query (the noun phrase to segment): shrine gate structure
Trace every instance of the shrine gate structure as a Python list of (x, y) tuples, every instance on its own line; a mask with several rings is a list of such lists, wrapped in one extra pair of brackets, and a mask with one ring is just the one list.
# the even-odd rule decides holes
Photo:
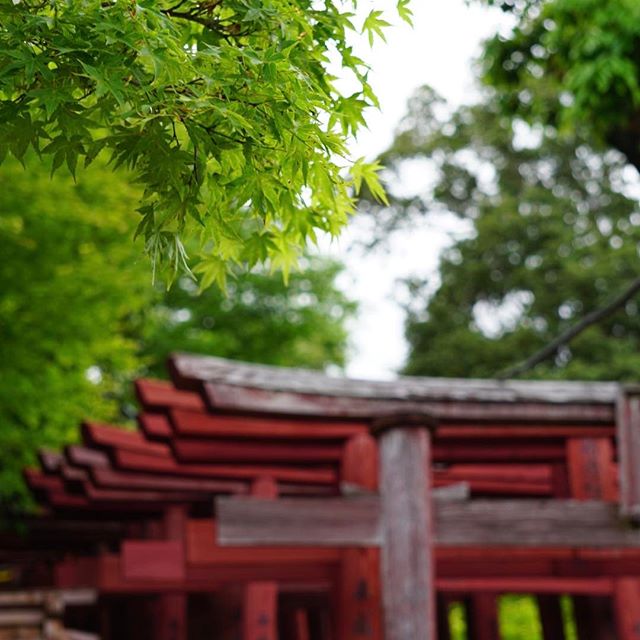
[(496, 601), (502, 594), (531, 594), (536, 600), (544, 640), (566, 640), (566, 613), (561, 609), (561, 596), (570, 595), (579, 640), (640, 640), (640, 434), (640, 388), (605, 383), (497, 381), (409, 378), (388, 382), (368, 382), (328, 377), (316, 372), (245, 364), (203, 356), (175, 355), (169, 361), (172, 382), (141, 380), (135, 384), (141, 407), (135, 431), (89, 422), (82, 424), (81, 439), (61, 452), (41, 451), (39, 468), (25, 470), (25, 478), (41, 509), (25, 521), (23, 534), (0, 533), (0, 640), (19, 638), (181, 640), (448, 640), (450, 604), (463, 603), (469, 640), (500, 640)]

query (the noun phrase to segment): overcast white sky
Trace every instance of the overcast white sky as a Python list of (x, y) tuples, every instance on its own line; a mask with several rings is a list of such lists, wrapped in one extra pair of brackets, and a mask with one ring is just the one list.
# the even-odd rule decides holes
[[(394, 129), (404, 113), (407, 100), (415, 89), (423, 84), (429, 84), (453, 104), (471, 102), (477, 94), (474, 86), (472, 60), (477, 54), (482, 40), (507, 24), (501, 12), (476, 6), (467, 6), (463, 0), (413, 0), (412, 7), (414, 14), (414, 29), (401, 23), (388, 31), (386, 44), (378, 42), (370, 50), (363, 40), (361, 54), (372, 66), (370, 78), (381, 103), (381, 112), (370, 111), (367, 119), (369, 128), (352, 145), (354, 157), (365, 156), (373, 158), (391, 143)], [(404, 314), (394, 297), (397, 293), (396, 281), (400, 278), (416, 274), (428, 279), (434, 276), (439, 252), (449, 242), (447, 233), (441, 228), (412, 229), (410, 233), (399, 233), (392, 238), (390, 250), (364, 255), (352, 247), (353, 240), (358, 234), (357, 223), (331, 247), (330, 252), (346, 263), (348, 272), (340, 285), (354, 298), (360, 302), (360, 315), (351, 327), (352, 354), (347, 369), (348, 376), (370, 378), (390, 378), (403, 363), (406, 353), (403, 331)], [(382, 0), (371, 3), (379, 8)]]

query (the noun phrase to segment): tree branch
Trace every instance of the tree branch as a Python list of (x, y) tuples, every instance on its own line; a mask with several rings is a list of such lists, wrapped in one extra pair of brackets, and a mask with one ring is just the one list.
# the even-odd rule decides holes
[(640, 277), (638, 277), (620, 294), (605, 306), (590, 312), (578, 322), (567, 329), (537, 352), (522, 362), (499, 373), (496, 377), (500, 379), (504, 379), (516, 377), (530, 370), (556, 353), (560, 347), (568, 343), (590, 326), (599, 322), (624, 305), (640, 291)]

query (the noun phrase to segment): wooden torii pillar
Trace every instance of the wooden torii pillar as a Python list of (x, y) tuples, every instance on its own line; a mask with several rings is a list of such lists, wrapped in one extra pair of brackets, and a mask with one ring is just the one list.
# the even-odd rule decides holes
[(431, 451), (429, 427), (434, 423), (431, 417), (422, 415), (396, 415), (374, 421), (373, 430), (379, 437), (382, 546), (381, 578), (382, 582), (385, 640), (436, 640), (435, 569), (433, 547), (433, 509), (431, 495)]
[[(370, 560), (353, 554), (354, 549), (381, 548), (380, 579), (382, 591), (384, 639), (389, 640), (437, 640), (433, 541), (433, 515), (431, 489), (430, 432), (431, 417), (423, 415), (394, 415), (373, 421), (372, 431), (378, 438), (380, 461), (380, 478), (379, 495), (318, 499), (290, 499), (254, 501), (245, 499), (221, 498), (217, 500), (218, 524), (218, 542), (223, 545), (320, 545), (346, 548), (345, 559), (350, 566)], [(340, 621), (339, 640), (351, 640), (363, 634)], [(357, 608), (339, 610), (339, 615), (360, 617)], [(367, 465), (367, 456), (363, 456), (362, 464)]]

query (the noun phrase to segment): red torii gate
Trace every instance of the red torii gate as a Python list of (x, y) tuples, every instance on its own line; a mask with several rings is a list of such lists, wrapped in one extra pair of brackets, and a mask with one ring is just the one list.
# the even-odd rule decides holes
[[(180, 356), (172, 359), (173, 379), (188, 392), (161, 384), (140, 382), (137, 390), (145, 410), (140, 417), (141, 433), (130, 433), (88, 423), (84, 428), (85, 447), (70, 446), (63, 457), (43, 456), (44, 473), (27, 475), (32, 486), (60, 516), (127, 513), (129, 531), (145, 539), (122, 541), (120, 554), (103, 553), (87, 560), (69, 559), (59, 567), (60, 584), (79, 585), (98, 568), (102, 593), (155, 593), (163, 595), (158, 608), (158, 637), (184, 638), (187, 592), (214, 590), (232, 581), (245, 584), (243, 637), (275, 638), (276, 583), (297, 589), (302, 579), (334, 594), (335, 638), (381, 638), (380, 574), (382, 579), (386, 638), (434, 638), (435, 594), (471, 598), (472, 624), (477, 638), (495, 638), (495, 594), (512, 591), (538, 594), (546, 638), (561, 638), (556, 593), (569, 592), (585, 600), (585, 613), (602, 595), (614, 600), (619, 638), (630, 639), (637, 628), (634, 610), (624, 604), (638, 599), (640, 568), (637, 534), (621, 526), (613, 503), (618, 499), (617, 464), (612, 438), (617, 424), (620, 442), (630, 443), (620, 456), (621, 502), (628, 516), (636, 513), (635, 441), (639, 414), (634, 397), (613, 384), (516, 383), (416, 380), (378, 384), (328, 379), (313, 373), (240, 365), (214, 359)], [(473, 500), (436, 502), (435, 531), (431, 533), (429, 486), (444, 486), (467, 481)], [(282, 632), (299, 639), (310, 633), (304, 607), (298, 607)], [(597, 616), (580, 638), (605, 638), (607, 621)], [(238, 495), (217, 502), (219, 544), (210, 517), (211, 495)], [(356, 494), (378, 490), (377, 449), (380, 453), (380, 497)], [(596, 504), (560, 501), (571, 498), (599, 500)], [(188, 518), (185, 506), (205, 517)], [(382, 548), (382, 574), (378, 572), (378, 548)], [(241, 498), (250, 494), (270, 501)]]

